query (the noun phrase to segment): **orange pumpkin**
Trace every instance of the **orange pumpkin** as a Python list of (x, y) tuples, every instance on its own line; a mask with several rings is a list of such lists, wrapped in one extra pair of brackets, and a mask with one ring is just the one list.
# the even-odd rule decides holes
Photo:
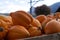
[(46, 20), (42, 22), (42, 26), (44, 27), (49, 21), (54, 20), (51, 18), (47, 18)]
[(10, 15), (12, 18), (13, 24), (16, 25), (21, 25), (26, 27), (27, 29), (29, 25), (33, 20), (33, 17), (28, 13), (24, 11), (18, 11), (10, 13)]
[(4, 21), (0, 19), (0, 27), (2, 27), (6, 29), (7, 31), (9, 29), (7, 23)]
[(13, 24), (11, 16), (6, 16), (6, 17), (8, 21), (6, 22), (9, 27), (11, 27)]
[(36, 27), (41, 27), (41, 23), (36, 19), (34, 18), (32, 23), (30, 24)]
[(38, 27), (30, 26), (28, 30), (30, 34), (31, 37), (38, 36), (39, 36), (43, 33), (41, 33), (41, 29)]
[(30, 36), (30, 34), (25, 27), (18, 25), (16, 25), (14, 26), (9, 29), (8, 36), (7, 35), (8, 40), (11, 39), (18, 39), (25, 38)]
[(0, 15), (0, 19), (6, 21), (8, 21), (5, 15)]
[(0, 39), (4, 39), (6, 35), (7, 31), (7, 30), (4, 29), (6, 28), (0, 27)]
[(56, 12), (54, 15), (55, 18), (59, 18), (60, 20), (60, 12)]
[(44, 29), (44, 28), (48, 22), (52, 20), (52, 18), (46, 18), (48, 19), (43, 22), (42, 23), (42, 33), (45, 34)]
[(0, 15), (0, 19), (6, 22), (6, 24), (10, 27), (12, 24), (13, 26), (12, 19), (10, 16)]
[(0, 39), (3, 39), (8, 31), (8, 26), (5, 21), (4, 21), (0, 19)]
[(46, 25), (44, 29), (45, 33), (48, 34), (56, 33), (60, 32), (60, 22), (59, 22), (55, 20), (50, 20), (52, 21), (49, 21)]
[(40, 15), (35, 18), (38, 19), (40, 23), (41, 23), (48, 18), (44, 15)]
[(50, 14), (51, 15), (47, 15), (47, 18), (51, 18), (54, 19), (54, 15)]

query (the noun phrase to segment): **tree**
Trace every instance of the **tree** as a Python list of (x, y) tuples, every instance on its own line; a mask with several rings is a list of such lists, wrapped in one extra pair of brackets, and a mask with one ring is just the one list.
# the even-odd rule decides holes
[(43, 6), (38, 6), (34, 9), (36, 10), (34, 11), (37, 16), (40, 15), (46, 15), (50, 14), (50, 10), (51, 11), (49, 7), (45, 5), (41, 5)]

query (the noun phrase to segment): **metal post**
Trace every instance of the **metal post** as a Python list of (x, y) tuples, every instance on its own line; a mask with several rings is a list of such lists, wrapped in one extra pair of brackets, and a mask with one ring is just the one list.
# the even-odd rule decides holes
[(30, 12), (32, 15), (32, 0), (30, 0)]

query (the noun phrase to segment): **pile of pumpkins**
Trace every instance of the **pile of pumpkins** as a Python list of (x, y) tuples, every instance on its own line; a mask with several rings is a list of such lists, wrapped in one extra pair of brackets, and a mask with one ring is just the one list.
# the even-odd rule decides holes
[(44, 15), (39, 15), (35, 17), (34, 17), (30, 14), (24, 11), (20, 10), (21, 11), (12, 12), (8, 15), (10, 16), (0, 15), (0, 40), (16, 40), (26, 38), (38, 36), (45, 35), (49, 34), (58, 33), (60, 32), (60, 12), (58, 12), (52, 15), (53, 14), (46, 15), (48, 16)]

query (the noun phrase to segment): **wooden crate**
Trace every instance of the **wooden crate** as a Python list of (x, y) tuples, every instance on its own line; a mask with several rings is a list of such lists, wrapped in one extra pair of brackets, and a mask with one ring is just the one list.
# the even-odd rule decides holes
[(45, 35), (34, 37), (27, 38), (21, 39), (17, 39), (20, 40), (60, 40), (60, 33), (56, 33), (54, 34)]

